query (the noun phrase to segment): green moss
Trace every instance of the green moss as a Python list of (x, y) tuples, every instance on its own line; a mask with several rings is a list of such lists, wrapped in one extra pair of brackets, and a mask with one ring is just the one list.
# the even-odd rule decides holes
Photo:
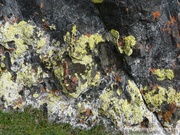
[(26, 135), (24, 134), (31, 135), (76, 135), (98, 135), (111, 134), (106, 131), (105, 132), (105, 127), (96, 125), (95, 127), (90, 130), (83, 130), (78, 128), (74, 128), (69, 125), (71, 124), (65, 124), (59, 123), (59, 124), (51, 122), (48, 122), (46, 116), (43, 115), (43, 112), (37, 109), (32, 109), (34, 108), (27, 106), (29, 107), (25, 108), (24, 112), (15, 111), (13, 112), (4, 112), (0, 111), (0, 133), (4, 135), (13, 135), (11, 134), (20, 135)]

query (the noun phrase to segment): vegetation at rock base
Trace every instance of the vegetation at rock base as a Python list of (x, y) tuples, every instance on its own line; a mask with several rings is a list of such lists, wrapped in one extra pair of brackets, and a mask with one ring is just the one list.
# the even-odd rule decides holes
[(14, 112), (4, 112), (0, 110), (0, 134), (3, 135), (13, 135), (11, 134), (18, 135), (101, 135), (110, 134), (112, 133), (108, 133), (103, 126), (96, 126), (90, 130), (84, 130), (76, 128), (74, 129), (69, 125), (71, 124), (63, 124), (49, 123), (47, 120), (47, 119), (40, 110), (36, 109), (32, 109), (31, 107), (27, 107), (24, 111), (25, 112), (12, 111)]

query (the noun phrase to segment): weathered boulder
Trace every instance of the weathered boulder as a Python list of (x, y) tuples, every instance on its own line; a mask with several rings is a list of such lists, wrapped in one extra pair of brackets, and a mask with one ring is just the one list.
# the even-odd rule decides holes
[(180, 125), (180, 94), (179, 89), (180, 85), (179, 70), (180, 41), (179, 36), (179, 2), (175, 0), (170, 1), (164, 0), (148, 1), (150, 0), (133, 0), (129, 1), (125, 0), (94, 0), (90, 1), (86, 0), (55, 0), (51, 1), (45, 0), (14, 0), (13, 2), (9, 0), (0, 1), (0, 69), (0, 95), (1, 99), (0, 104), (2, 109), (7, 110), (10, 108), (17, 109), (22, 109), (28, 105), (39, 108), (47, 105), (49, 120), (60, 122), (68, 122), (75, 126), (86, 128), (90, 128), (101, 121), (108, 127), (125, 132), (140, 130), (146, 130), (150, 133), (157, 134), (173, 133), (177, 132)]

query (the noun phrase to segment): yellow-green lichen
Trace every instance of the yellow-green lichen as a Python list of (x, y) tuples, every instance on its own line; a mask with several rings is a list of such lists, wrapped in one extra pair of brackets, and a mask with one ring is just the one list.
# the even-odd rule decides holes
[[(2, 27), (0, 31), (4, 34), (2, 41), (5, 42), (11, 41), (15, 41), (16, 49), (14, 53), (13, 51), (13, 55), (16, 57), (17, 57), (27, 50), (28, 48), (27, 44), (24, 43), (29, 39), (30, 40), (29, 38), (33, 36), (33, 26), (29, 25), (27, 22), (23, 21), (22, 21), (18, 24), (16, 24), (12, 25), (7, 22), (4, 27)], [(4, 46), (7, 47), (8, 49), (8, 46)]]
[(134, 36), (130, 35), (124, 38), (124, 46), (120, 45), (119, 42), (120, 35), (118, 31), (113, 29), (110, 31), (110, 32), (112, 36), (113, 40), (113, 41), (117, 46), (120, 53), (124, 53), (128, 56), (130, 56), (132, 53), (133, 52), (132, 47), (135, 46), (136, 42), (136, 40)]
[[(100, 72), (96, 72), (95, 76), (92, 76), (90, 72), (89, 73), (88, 79), (89, 77), (88, 82), (88, 84), (94, 86), (98, 86), (99, 85), (101, 80), (101, 76)], [(90, 79), (90, 80), (89, 81), (89, 79)]]
[(176, 91), (176, 90), (171, 87), (170, 87), (167, 89), (163, 87), (159, 86), (156, 87), (158, 88), (155, 88), (147, 92), (144, 96), (146, 102), (149, 106), (153, 105), (153, 108), (154, 106), (157, 110), (162, 104), (162, 103), (167, 102), (169, 104), (170, 104), (174, 102), (179, 105), (180, 103), (180, 93)]
[(169, 69), (166, 69), (165, 72), (165, 76), (170, 80), (172, 80), (174, 78), (174, 74), (173, 70)]
[(14, 102), (14, 101), (20, 98), (21, 98), (21, 97), (18, 92), (23, 88), (16, 83), (12, 81), (12, 76), (10, 72), (3, 72), (0, 78), (0, 97), (2, 97), (4, 101), (4, 106), (5, 108), (11, 105), (12, 107)]
[[(87, 82), (84, 83), (80, 81), (80, 79), (77, 74), (78, 73), (75, 73), (75, 77), (79, 78), (78, 79), (78, 87), (77, 85), (76, 89), (74, 93), (69, 93), (70, 96), (74, 98), (77, 98), (88, 86)], [(82, 76), (83, 78), (83, 75)], [(85, 76), (85, 75), (84, 74), (84, 76)]]
[(38, 42), (37, 47), (38, 49), (44, 46), (46, 42), (46, 39), (44, 38), (40, 38), (40, 40)]
[[(155, 107), (159, 107), (165, 100), (166, 102), (165, 94), (166, 92), (165, 91), (167, 90), (161, 87), (157, 87), (159, 88), (159, 90), (153, 89), (152, 91), (148, 92), (149, 93), (145, 95), (145, 99), (148, 104), (151, 104)], [(156, 93), (158, 94), (155, 94)]]
[[(64, 37), (64, 42), (69, 45), (68, 46), (67, 50), (72, 61), (72, 63), (77, 64), (77, 63), (82, 65), (83, 66), (87, 67), (85, 68), (87, 69), (83, 70), (83, 73), (74, 73), (68, 76), (74, 76), (78, 81), (76, 82), (77, 87), (74, 90), (74, 92), (70, 93), (65, 89), (66, 93), (72, 97), (76, 98), (77, 97), (89, 86), (94, 85), (98, 85), (100, 82), (100, 73), (96, 73), (96, 75), (92, 75), (92, 69), (93, 63), (92, 54), (88, 49), (93, 52), (96, 45), (101, 42), (104, 42), (102, 35), (97, 33), (89, 35), (82, 35), (78, 37), (76, 34), (77, 34), (77, 27), (75, 24), (72, 28), (71, 32), (67, 32), (65, 36)], [(64, 70), (63, 68), (61, 75), (58, 75), (58, 72), (55, 72), (56, 76), (58, 76), (62, 78), (64, 77)], [(65, 86), (63, 87), (67, 87), (69, 86), (68, 82), (67, 84), (61, 84)], [(66, 68), (65, 70), (68, 70), (67, 66)]]
[(153, 69), (152, 72), (152, 74), (156, 75), (159, 77), (157, 79), (161, 81), (166, 79), (166, 78), (170, 80), (172, 80), (174, 78), (174, 74), (173, 70), (169, 69)]
[[(2, 33), (3, 34), (1, 42), (3, 43), (1, 44), (7, 48), (9, 48), (9, 46), (5, 43), (12, 41), (14, 41), (15, 45), (15, 49), (12, 54), (12, 57), (15, 58), (16, 58), (20, 56), (25, 52), (29, 49), (28, 48), (30, 45), (34, 47), (35, 49), (38, 45), (38, 49), (39, 49), (45, 44), (45, 40), (41, 38), (43, 36), (43, 32), (39, 30), (34, 26), (29, 23), (31, 22), (29, 22), (22, 21), (17, 24), (18, 23), (11, 24), (7, 22), (6, 22), (4, 26), (0, 28), (0, 33)], [(35, 31), (36, 31), (38, 37), (40, 37), (40, 42), (39, 40), (36, 36)]]
[(120, 89), (119, 88), (116, 92), (119, 97), (122, 93), (122, 90)]
[(111, 98), (113, 94), (113, 91), (109, 89), (105, 91), (99, 96), (99, 98), (102, 102), (102, 104), (101, 108), (105, 111), (107, 111), (110, 106)]
[(49, 26), (50, 30), (56, 30), (56, 26), (53, 24), (52, 24)]
[(94, 3), (102, 3), (104, 1), (102, 0), (90, 0)]
[(110, 32), (113, 38), (114, 43), (118, 44), (118, 41), (120, 37), (120, 35), (118, 31), (114, 29), (110, 29), (112, 30)]
[(142, 98), (138, 88), (137, 87), (133, 82), (129, 80), (128, 83), (127, 89), (130, 94), (131, 98), (131, 100), (129, 103), (127, 99), (126, 99), (115, 97), (116, 93), (110, 88), (104, 91), (103, 92), (99, 97), (99, 98), (101, 102), (101, 110), (103, 110), (102, 114), (103, 113), (106, 116), (113, 118), (113, 122), (116, 123), (122, 119), (123, 117), (125, 122), (132, 124), (136, 124), (142, 121), (145, 111), (145, 106)]
[(72, 28), (72, 32), (71, 30), (73, 36), (75, 36), (77, 32), (77, 26), (75, 24)]
[(25, 86), (32, 87), (30, 86), (35, 85), (37, 84), (39, 80), (37, 79), (41, 76), (38, 75), (40, 74), (42, 70), (38, 68), (38, 72), (35, 72), (34, 69), (33, 70), (31, 66), (28, 66), (22, 65), (22, 69), (19, 71), (17, 73), (16, 83), (20, 85)]
[(125, 44), (124, 49), (123, 49), (125, 54), (128, 56), (130, 56), (131, 55), (133, 51), (132, 48), (136, 43), (135, 37), (131, 35), (126, 37), (125, 38), (124, 40)]
[[(78, 38), (75, 37), (77, 30), (76, 25), (74, 25), (71, 32), (73, 34), (69, 34), (71, 33), (69, 32), (68, 31), (64, 37), (64, 41), (68, 44), (69, 44), (69, 54), (71, 58), (76, 60), (81, 61), (81, 63), (85, 62), (86, 64), (91, 59), (91, 55), (88, 55), (87, 52), (86, 48), (89, 47), (91, 51), (92, 50), (93, 50), (95, 46), (96, 45), (100, 42), (104, 42), (104, 39), (103, 39), (101, 34), (96, 33), (91, 35), (91, 36), (82, 35)], [(86, 59), (84, 58), (85, 56), (86, 58)], [(88, 56), (89, 58), (89, 59), (87, 58)], [(82, 60), (83, 59), (85, 60)]]

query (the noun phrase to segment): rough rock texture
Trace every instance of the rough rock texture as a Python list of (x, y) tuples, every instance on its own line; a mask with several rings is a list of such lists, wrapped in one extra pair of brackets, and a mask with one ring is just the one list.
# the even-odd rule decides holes
[(11, 108), (16, 109), (22, 109), (28, 105), (39, 108), (48, 108), (43, 110), (48, 110), (49, 120), (60, 122), (67, 122), (83, 128), (90, 128), (96, 124), (102, 122), (110, 129), (115, 129), (126, 133), (130, 131), (144, 130), (149, 133), (154, 134), (178, 133), (180, 122), (180, 80), (179, 76), (180, 62), (180, 41), (179, 37), (180, 9), (179, 7), (180, 3), (176, 0), (121, 0), (92, 0), (92, 2), (87, 0), (14, 0), (2, 0), (0, 3), (0, 95), (1, 99), (0, 104), (1, 109), (8, 110)]

